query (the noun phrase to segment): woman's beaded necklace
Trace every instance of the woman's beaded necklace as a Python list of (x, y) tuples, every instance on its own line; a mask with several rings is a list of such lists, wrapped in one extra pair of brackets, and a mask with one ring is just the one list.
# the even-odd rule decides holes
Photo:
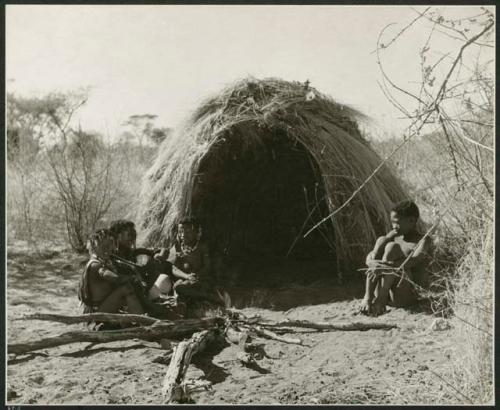
[(200, 242), (201, 236), (201, 229), (199, 229), (197, 236), (196, 241), (194, 244), (190, 246), (185, 243), (183, 239), (179, 238), (179, 242), (182, 254), (187, 255), (185, 254), (189, 254), (193, 252), (197, 249)]

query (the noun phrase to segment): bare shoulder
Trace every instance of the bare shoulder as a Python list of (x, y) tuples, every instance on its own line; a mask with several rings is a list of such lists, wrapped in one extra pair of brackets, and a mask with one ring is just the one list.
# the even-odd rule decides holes
[(98, 273), (99, 271), (103, 266), (103, 264), (99, 261), (95, 260), (91, 260), (88, 262), (87, 269), (88, 271), (94, 273)]
[(433, 242), (431, 237), (420, 234), (413, 245), (413, 248), (415, 248), (415, 252), (418, 253), (423, 253), (425, 254), (430, 252), (432, 248)]

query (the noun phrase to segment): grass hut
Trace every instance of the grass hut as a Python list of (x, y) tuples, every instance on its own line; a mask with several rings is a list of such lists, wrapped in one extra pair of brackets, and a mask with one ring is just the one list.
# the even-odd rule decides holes
[(361, 265), (369, 248), (388, 225), (388, 208), (405, 197), (399, 182), (385, 167), (363, 188), (350, 204), (304, 239), (304, 234), (317, 222), (343, 204), (382, 161), (362, 136), (357, 126), (362, 114), (323, 95), (306, 83), (290, 82), (272, 78), (261, 80), (249, 78), (237, 82), (203, 103), (174, 134), (162, 143), (156, 159), (144, 179), (139, 215), (142, 239), (151, 246), (166, 245), (174, 236), (176, 223), (185, 215), (195, 215), (203, 220), (205, 238), (209, 243), (213, 253), (224, 266), (237, 266), (248, 273), (269, 272), (270, 268), (302, 266), (301, 274), (309, 275), (313, 265), (330, 274), (340, 270), (350, 272)]

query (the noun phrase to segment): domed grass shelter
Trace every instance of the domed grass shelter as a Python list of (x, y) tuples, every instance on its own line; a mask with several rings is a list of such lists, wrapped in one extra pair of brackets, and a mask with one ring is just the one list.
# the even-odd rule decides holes
[(287, 274), (300, 266), (298, 275), (307, 277), (316, 265), (329, 276), (339, 272), (353, 272), (362, 265), (366, 254), (376, 239), (389, 226), (388, 209), (406, 196), (397, 178), (386, 168), (382, 168), (353, 199), (347, 206), (304, 238), (305, 233), (318, 222), (343, 204), (381, 162), (381, 158), (375, 153), (359, 131), (358, 121), (364, 118), (362, 114), (320, 93), (306, 83), (289, 82), (274, 78), (261, 80), (249, 78), (237, 82), (203, 103), (177, 131), (161, 144), (157, 157), (144, 178), (139, 210), (139, 224), (143, 241), (152, 246), (166, 245), (174, 238), (176, 225), (181, 218), (190, 214), (203, 220), (203, 234), (220, 269), (231, 266), (244, 278), (262, 280), (262, 271), (268, 280), (272, 272), (284, 268)]

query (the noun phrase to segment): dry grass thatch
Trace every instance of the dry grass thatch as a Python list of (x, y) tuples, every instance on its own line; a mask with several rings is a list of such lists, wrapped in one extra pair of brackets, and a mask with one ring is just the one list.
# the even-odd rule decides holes
[[(247, 155), (258, 160), (260, 153), (279, 135), (289, 143), (289, 147), (302, 150), (308, 158), (316, 181), (322, 186), (325, 206), (324, 214), (339, 207), (379, 164), (381, 160), (360, 133), (357, 122), (365, 117), (355, 110), (338, 103), (305, 84), (274, 79), (258, 80), (249, 77), (224, 89), (221, 93), (202, 104), (173, 136), (163, 142), (156, 159), (144, 178), (140, 210), (138, 215), (144, 241), (152, 245), (158, 245), (169, 241), (180, 218), (199, 209), (200, 198), (195, 192), (200, 183), (200, 171), (222, 167), (224, 162)], [(388, 169), (383, 168), (360, 192), (350, 205), (341, 211), (331, 223), (338, 259), (352, 266), (364, 258), (365, 253), (388, 223), (388, 210), (395, 202), (406, 198), (401, 185)], [(219, 219), (219, 224), (229, 224), (230, 219)], [(206, 191), (210, 182), (204, 181)]]

